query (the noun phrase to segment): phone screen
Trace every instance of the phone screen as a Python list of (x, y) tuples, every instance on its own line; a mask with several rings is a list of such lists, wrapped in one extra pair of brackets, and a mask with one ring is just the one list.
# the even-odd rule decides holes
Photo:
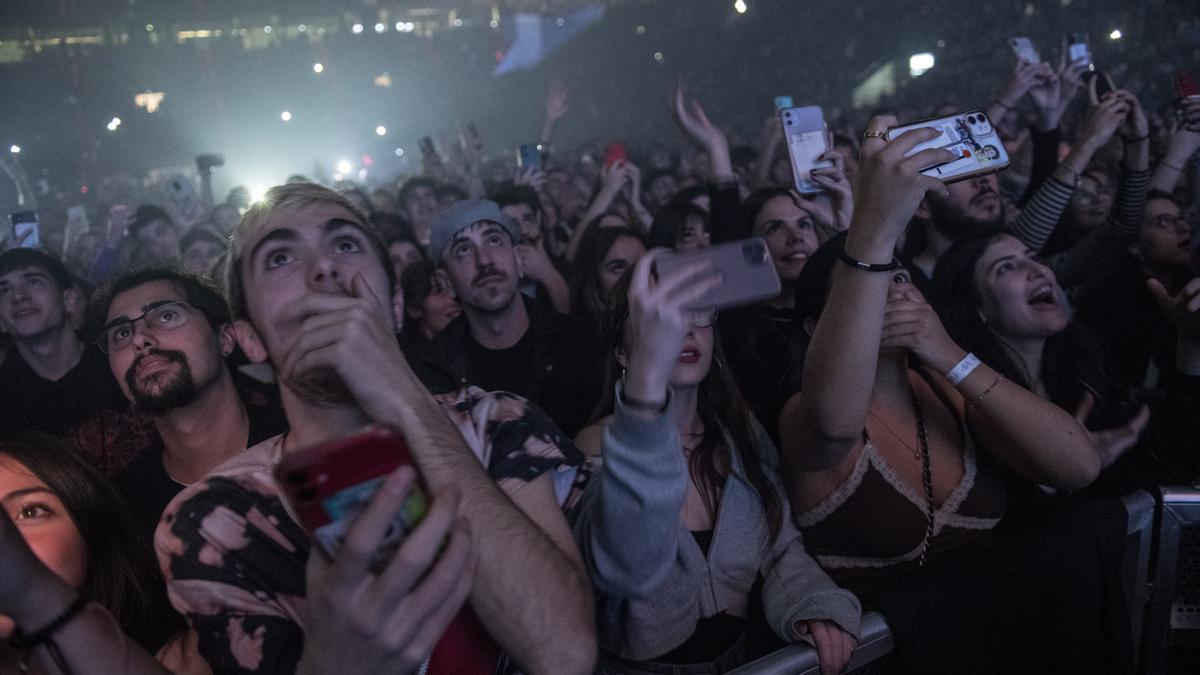
[(518, 154), (518, 166), (521, 168), (533, 168), (541, 165), (541, 154), (536, 144), (523, 144), (519, 147)]
[(41, 244), (36, 211), (13, 212), (10, 216), (14, 244), (18, 247), (27, 248), (39, 248)]

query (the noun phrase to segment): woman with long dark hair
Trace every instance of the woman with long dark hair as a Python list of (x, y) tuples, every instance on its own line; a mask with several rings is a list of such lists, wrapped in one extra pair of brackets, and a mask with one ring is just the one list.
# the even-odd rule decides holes
[(605, 322), (606, 396), (600, 408), (613, 414), (582, 432), (579, 442), (583, 451), (602, 456), (601, 466), (584, 495), (575, 529), (596, 586), (601, 653), (600, 672), (661, 672), (721, 672), (745, 661), (744, 627), (749, 616), (751, 588), (759, 575), (764, 579), (763, 598), (766, 622), (778, 637), (790, 642), (807, 639), (815, 643), (825, 673), (836, 673), (849, 659), (861, 612), (855, 597), (835, 586), (806, 553), (782, 496), (775, 448), (740, 397), (714, 336), (715, 312), (683, 309), (720, 283), (709, 271), (695, 265), (653, 279), (654, 252), (643, 257), (613, 290)]
[(0, 516), (0, 634), (8, 640), (0, 645), (0, 671), (45, 672), (166, 672), (148, 653), (160, 648), (171, 634), (183, 628), (183, 621), (170, 611), (163, 583), (150, 548), (113, 487), (63, 443), (46, 435), (31, 434), (0, 441), (0, 500), (6, 512)]
[(582, 238), (574, 264), (574, 274), (571, 281), (571, 305), (574, 315), (585, 319), (600, 327), (611, 290), (626, 271), (631, 268), (647, 249), (645, 240), (641, 233), (632, 227), (594, 227)]

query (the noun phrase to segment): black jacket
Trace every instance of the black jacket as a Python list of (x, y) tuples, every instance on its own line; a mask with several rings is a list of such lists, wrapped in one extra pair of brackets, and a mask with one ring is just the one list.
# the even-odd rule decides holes
[[(566, 435), (573, 437), (586, 423), (599, 399), (601, 383), (599, 344), (597, 338), (584, 323), (559, 314), (543, 303), (518, 293), (518, 298), (525, 303), (530, 322), (527, 335), (532, 339), (531, 367), (522, 381), (502, 383), (504, 390), (527, 398), (542, 408)], [(467, 343), (470, 338), (466, 314), (455, 319), (421, 347), (408, 353), (410, 365), (426, 387), (434, 394), (446, 393), (484, 380), (479, 374), (468, 372)]]

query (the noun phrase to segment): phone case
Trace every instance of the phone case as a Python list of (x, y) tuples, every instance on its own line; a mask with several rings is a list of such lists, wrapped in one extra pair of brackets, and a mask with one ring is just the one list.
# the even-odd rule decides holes
[(813, 169), (832, 166), (831, 162), (817, 159), (828, 150), (827, 131), (821, 108), (817, 106), (785, 108), (779, 112), (792, 165), (795, 188), (803, 194), (816, 194), (824, 189), (811, 180), (811, 173)]
[(627, 160), (627, 152), (624, 143), (613, 143), (605, 148), (604, 163), (605, 166), (611, 166), (619, 162)]
[(1040, 62), (1040, 58), (1031, 40), (1027, 37), (1020, 36), (1011, 38), (1010, 37), (1009, 44), (1014, 53), (1019, 60), (1029, 63), (1036, 64)]
[(1189, 73), (1182, 73), (1177, 75), (1175, 83), (1177, 97), (1182, 100), (1193, 100), (1197, 97), (1200, 97), (1200, 82), (1193, 76)]
[(793, 96), (776, 96), (774, 99), (774, 106), (777, 111), (794, 107)]
[(1071, 33), (1068, 37), (1068, 56), (1069, 60), (1075, 63), (1081, 63), (1092, 66), (1092, 58), (1088, 42), (1088, 37), (1086, 33)]
[(778, 296), (781, 290), (781, 285), (765, 241), (761, 238), (749, 238), (682, 253), (665, 254), (656, 261), (656, 269), (662, 275), (699, 260), (710, 260), (713, 268), (723, 275), (723, 284), (703, 298), (684, 307), (691, 310), (721, 309), (748, 304)]
[(517, 159), (519, 168), (529, 168), (541, 166), (541, 154), (536, 144), (523, 144), (519, 146)]
[[(352, 436), (286, 454), (275, 468), (276, 479), (285, 496), (284, 502), (290, 512), (313, 538), (319, 548), (330, 558), (334, 557), (355, 517), (364, 510), (381, 483), (400, 466), (413, 464), (405, 443), (397, 431), (388, 427), (376, 425)], [(423, 486), (418, 482), (394, 517), (390, 527), (373, 556), (371, 568), (377, 571), (385, 565), (410, 531), (417, 525), (428, 508)]]
[(943, 148), (959, 155), (959, 159), (923, 169), (921, 173), (949, 183), (960, 181), (1000, 171), (1009, 165), (1009, 157), (1001, 140), (984, 112), (976, 110), (954, 115), (930, 119), (889, 129), (886, 134), (886, 140), (890, 141), (909, 130), (931, 126), (942, 133), (931, 141), (917, 145), (909, 152), (908, 157), (927, 148)]

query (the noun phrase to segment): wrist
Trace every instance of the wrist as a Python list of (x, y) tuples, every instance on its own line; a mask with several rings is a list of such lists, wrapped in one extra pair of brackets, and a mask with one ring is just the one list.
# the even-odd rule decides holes
[(871, 264), (888, 264), (894, 256), (895, 250), (895, 237), (880, 233), (862, 233), (863, 227), (857, 214), (852, 217), (843, 249), (847, 255), (857, 260)]

